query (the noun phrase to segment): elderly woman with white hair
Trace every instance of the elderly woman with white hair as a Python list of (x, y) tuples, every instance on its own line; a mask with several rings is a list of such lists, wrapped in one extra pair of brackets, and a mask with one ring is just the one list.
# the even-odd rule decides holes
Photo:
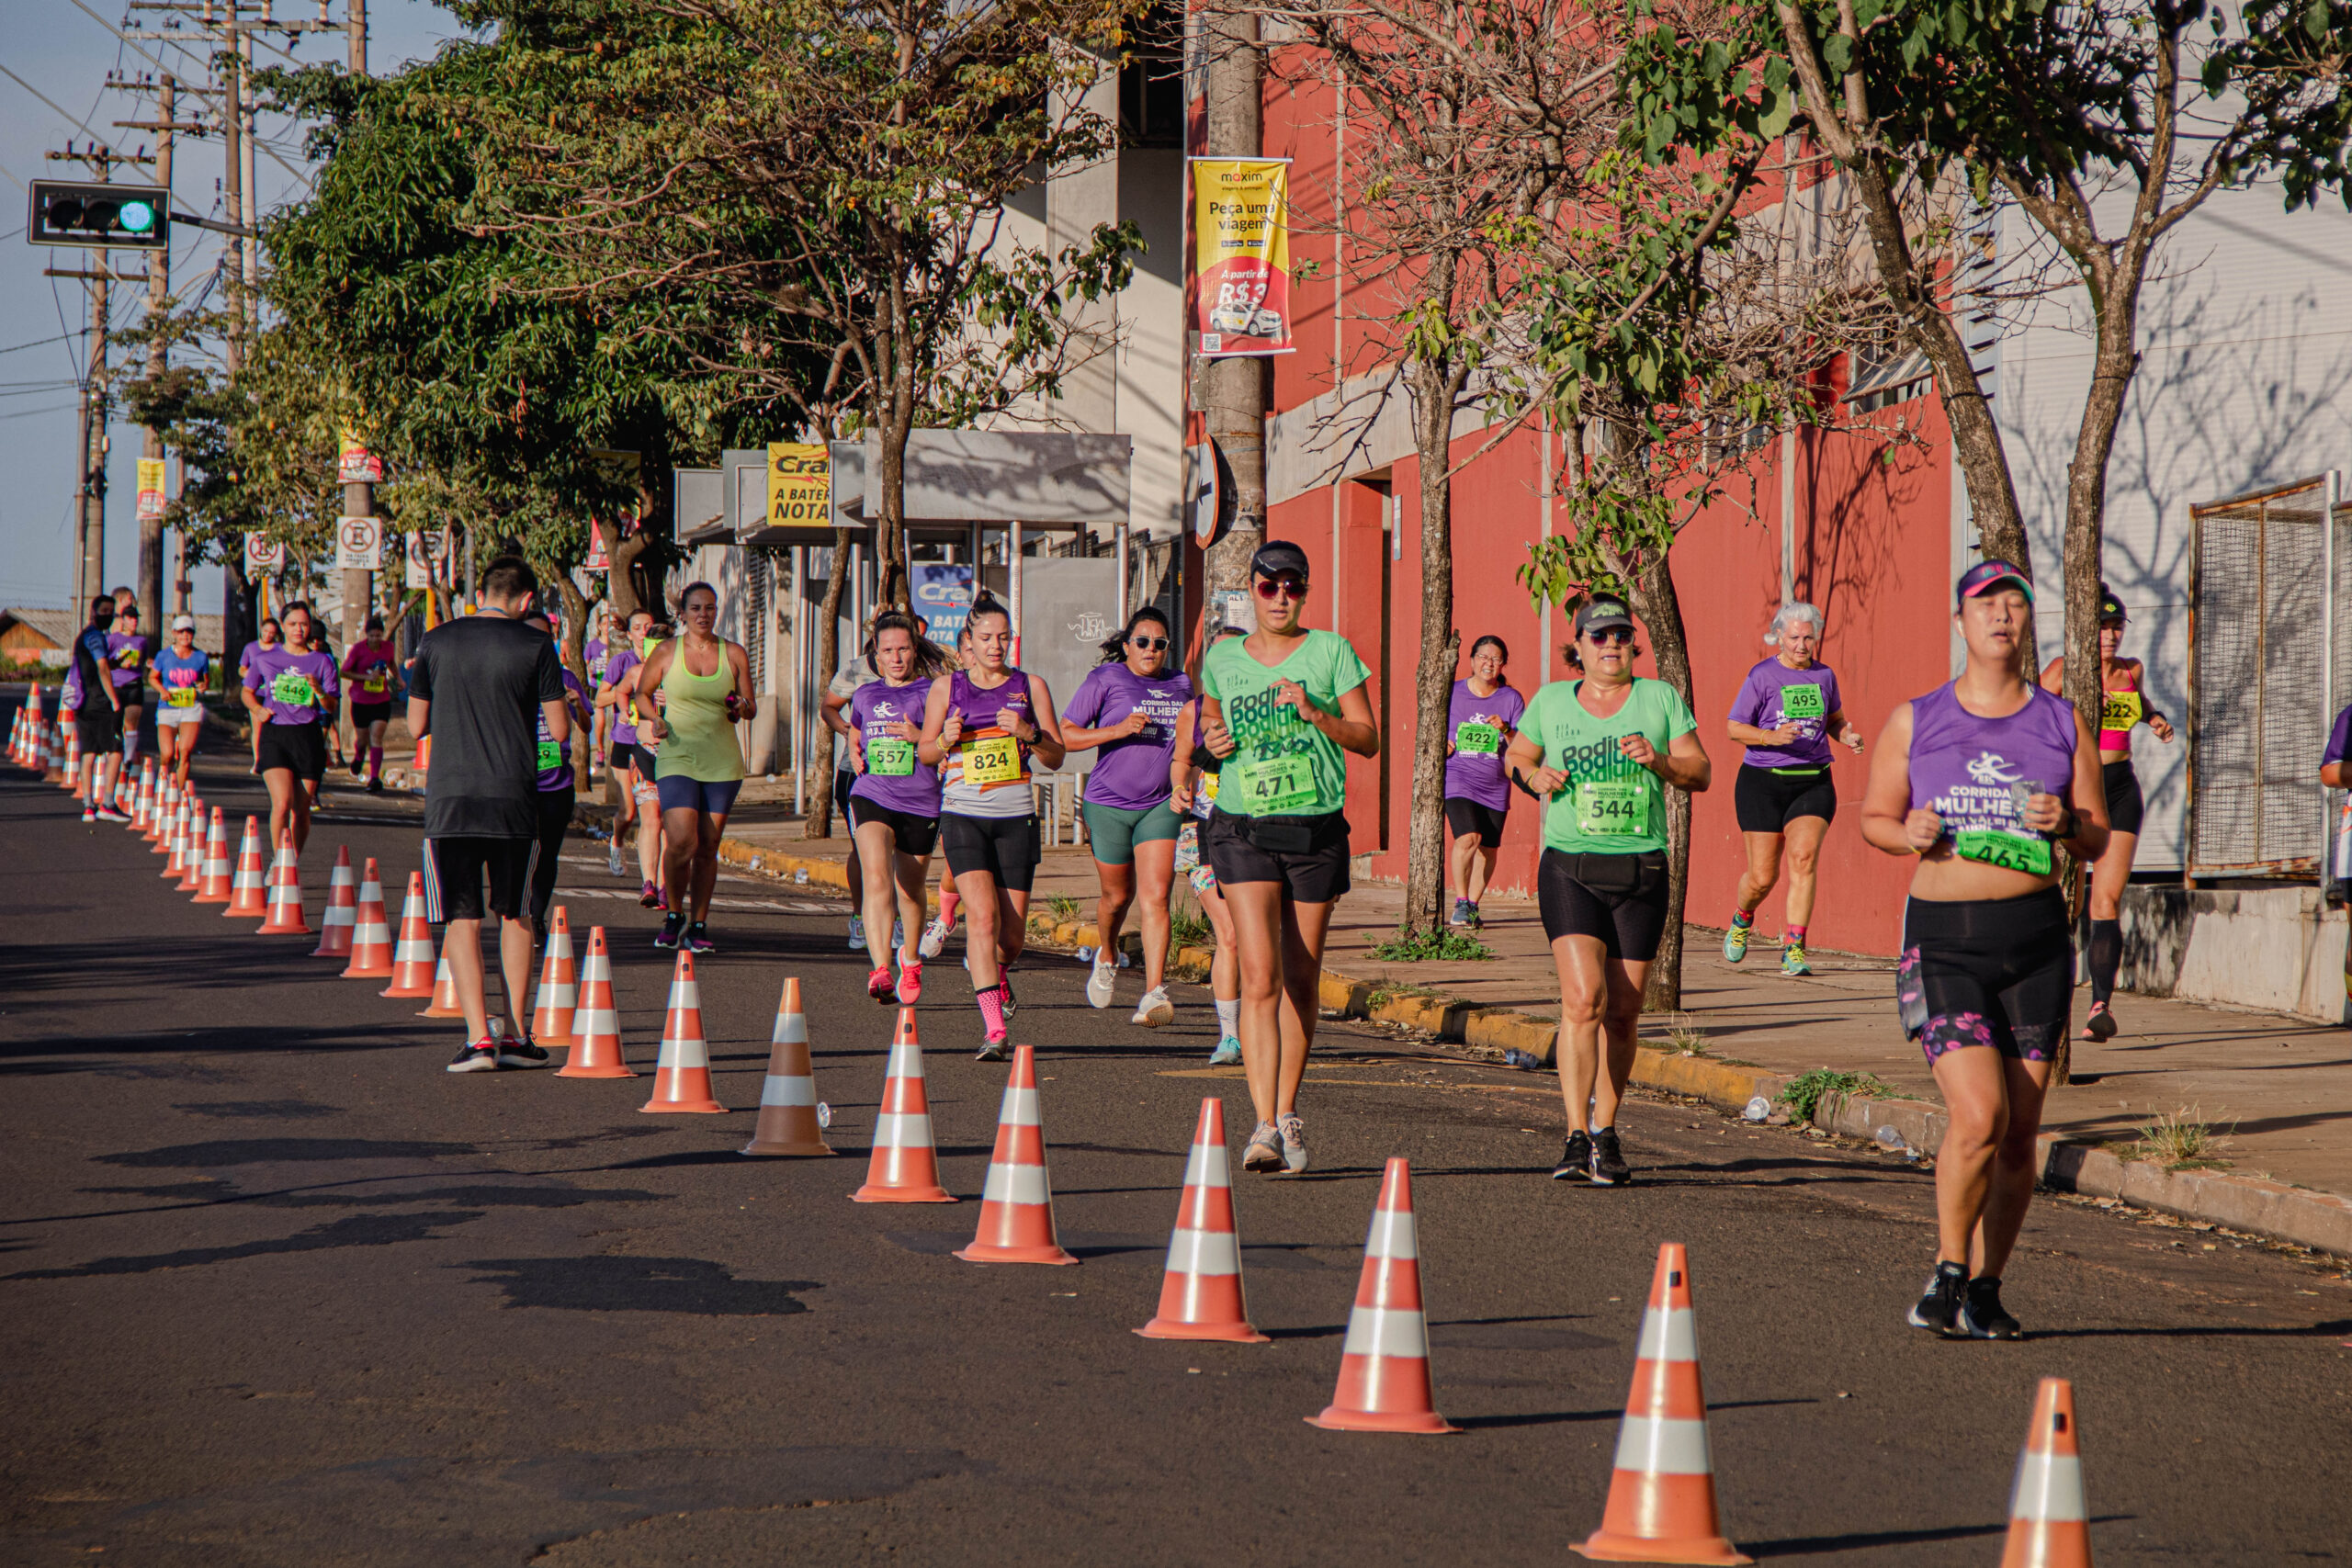
[(1804, 943), (1815, 895), (1819, 848), (1836, 811), (1836, 791), (1830, 770), (1832, 739), (1860, 754), (1864, 737), (1846, 717), (1836, 675), (1817, 659), (1826, 626), (1820, 610), (1808, 603), (1783, 604), (1765, 638), (1778, 651), (1751, 669), (1729, 711), (1728, 738), (1747, 749), (1734, 785), (1736, 813), (1745, 843), (1747, 867), (1737, 887), (1736, 907), (1724, 942), (1724, 959), (1736, 964), (1745, 958), (1756, 909), (1775, 886), (1785, 857), (1789, 874), (1781, 974), (1795, 976), (1811, 974)]

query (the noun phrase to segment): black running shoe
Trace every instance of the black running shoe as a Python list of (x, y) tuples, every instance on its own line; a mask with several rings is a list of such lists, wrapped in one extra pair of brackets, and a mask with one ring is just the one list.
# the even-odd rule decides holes
[(687, 923), (685, 915), (680, 911), (672, 911), (665, 915), (662, 926), (654, 938), (654, 944), (659, 948), (676, 949), (682, 942)]
[(1589, 1134), (1579, 1128), (1566, 1135), (1559, 1162), (1552, 1170), (1551, 1176), (1554, 1180), (1570, 1180), (1589, 1178), (1591, 1156), (1591, 1144)]
[(451, 1073), (468, 1073), (495, 1071), (500, 1065), (496, 1047), (490, 1038), (462, 1047), (445, 1070)]
[(1999, 1279), (1981, 1276), (1967, 1282), (1959, 1319), (1959, 1330), (1968, 1337), (2002, 1340), (2022, 1339), (2022, 1325), (2001, 1305)]
[(1968, 1279), (1965, 1264), (1939, 1260), (1922, 1297), (1907, 1314), (1910, 1325), (1949, 1337), (1961, 1337), (1960, 1318), (1967, 1291)]
[(366, 786), (367, 793), (373, 795), (382, 795), (385, 791), (385, 786), (381, 777), (370, 778)]
[(716, 951), (716, 943), (708, 933), (706, 921), (695, 920), (688, 926), (684, 939), (684, 945), (688, 951), (697, 954), (710, 953)]
[(543, 950), (547, 943), (548, 933), (548, 920), (543, 917), (533, 917), (532, 921), (534, 950)]
[(1595, 1186), (1618, 1186), (1631, 1183), (1633, 1173), (1623, 1156), (1616, 1129), (1610, 1127), (1593, 1133), (1590, 1138), (1592, 1152), (1589, 1168), (1589, 1178)]
[(501, 1035), (496, 1042), (495, 1050), (496, 1065), (502, 1068), (522, 1068), (543, 1067), (551, 1060), (549, 1052), (533, 1043), (527, 1038), (512, 1038)]
[(2120, 1029), (2108, 1003), (2098, 1002), (2093, 1004), (2086, 1018), (2082, 1038), (2095, 1042), (2103, 1042), (2115, 1036)]

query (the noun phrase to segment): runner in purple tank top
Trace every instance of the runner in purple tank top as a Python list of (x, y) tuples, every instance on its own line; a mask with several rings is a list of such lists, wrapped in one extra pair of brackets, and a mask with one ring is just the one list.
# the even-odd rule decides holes
[(1948, 1129), (1936, 1162), (1939, 1247), (1936, 1269), (1908, 1321), (1944, 1337), (2016, 1339), (2023, 1330), (2000, 1302), (2001, 1278), (2031, 1198), (2042, 1100), (2066, 1033), (2075, 962), (2064, 898), (2056, 886), (2052, 845), (2062, 842), (2081, 860), (2096, 861), (2109, 837), (2104, 792), (2090, 729), (2066, 703), (2034, 685), (2024, 666), (2022, 638), (2031, 621), (2032, 592), (2022, 572), (2005, 561), (1984, 560), (1960, 579), (1954, 621), (1967, 649), (1966, 669), (1952, 682), (1895, 709), (1880, 739), (1863, 807), (1863, 838), (1885, 853), (1917, 857), (1895, 989), (1905, 1033), (1922, 1044), (1947, 1107)]
[[(857, 687), (845, 707), (851, 729), (847, 756), (855, 776), (845, 808), (860, 852), (862, 931), (875, 964), (868, 979), (868, 994), (877, 1002), (912, 1005), (922, 994), (922, 958), (916, 948), (922, 928), (929, 863), (937, 840), (941, 795), (938, 769), (919, 754), (922, 721), (938, 651), (921, 637), (912, 616), (893, 608), (876, 615), (865, 649), (866, 661), (881, 677)], [(904, 942), (896, 954), (900, 972), (893, 982), (889, 942), (895, 919)]]

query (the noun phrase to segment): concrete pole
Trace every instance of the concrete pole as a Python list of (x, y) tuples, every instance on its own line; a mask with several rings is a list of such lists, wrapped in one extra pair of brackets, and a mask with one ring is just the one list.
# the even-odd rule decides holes
[[(168, 645), (170, 636), (164, 598), (165, 540), (161, 513), (139, 516), (140, 549), (137, 585), (141, 606), (162, 644)], [(154, 178), (168, 192), (172, 187), (175, 79), (167, 73), (161, 78), (159, 90), (158, 142)], [(169, 253), (160, 249), (148, 253), (147, 321), (152, 329), (164, 317), (168, 289)], [(150, 340), (147, 370), (151, 381), (160, 378), (165, 367), (166, 349), (160, 334)], [(165, 454), (161, 432), (150, 425), (142, 435), (141, 457), (161, 463)]]
[[(243, 182), (244, 145), (240, 63), (234, 51), (223, 51), (220, 57), (227, 73), (219, 105), (224, 153), (222, 189), (225, 209), (233, 224), (242, 225), (244, 220)], [(223, 552), (223, 655), (232, 662), (255, 629), (252, 587), (246, 576), (242, 547), (232, 543)], [(226, 248), (230, 319), (223, 351), (224, 367), (232, 381), (242, 368), (246, 335), (246, 293), (245, 250), (241, 241), (233, 237)]]
[[(1208, 360), (1200, 378), (1207, 432), (1223, 453), (1233, 474), (1236, 505), (1235, 520), (1230, 533), (1206, 554), (1204, 606), (1214, 606), (1220, 592), (1249, 590), (1249, 561), (1263, 540), (1266, 516), (1265, 422), (1268, 406), (1268, 364), (1261, 357), (1231, 357)], [(1255, 158), (1262, 154), (1263, 58), (1259, 50), (1260, 21), (1254, 10), (1219, 7), (1207, 12), (1206, 152), (1212, 156)]]
[(83, 463), (79, 537), (80, 551), (77, 598), (85, 615), (92, 599), (104, 592), (107, 427), (107, 339), (110, 252), (99, 250), (88, 254), (91, 347), (85, 371)]
[[(365, 570), (345, 570), (341, 573), (342, 634), (345, 654), (361, 640), (372, 603), (372, 573)], [(356, 79), (367, 73), (367, 27), (364, 0), (347, 0), (347, 32), (350, 73)], [(375, 513), (372, 483), (361, 482), (345, 485), (344, 515), (354, 517), (372, 517)], [(354, 749), (358, 743), (356, 730), (347, 740)]]

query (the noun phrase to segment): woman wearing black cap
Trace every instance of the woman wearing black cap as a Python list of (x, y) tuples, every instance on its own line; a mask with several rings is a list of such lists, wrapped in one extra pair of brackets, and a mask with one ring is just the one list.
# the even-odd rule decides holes
[[(2130, 752), (2133, 729), (2143, 722), (2162, 742), (2169, 744), (2176, 732), (2168, 720), (2145, 702), (2143, 662), (2118, 654), (2128, 617), (2120, 600), (2103, 582), (2100, 587), (2098, 636), (2103, 698), (2097, 736), (2109, 828), (2107, 849), (2091, 866), (2088, 908), (2090, 927), (2087, 953), (2092, 998), (2081, 1039), (2103, 1042), (2119, 1032), (2110, 1003), (2121, 958), (2120, 898), (2129, 882), (2144, 814), (2144, 798)], [(2039, 683), (2053, 694), (2064, 695), (2064, 660), (2063, 655), (2045, 667)]]
[(1586, 1179), (1602, 1187), (1631, 1180), (1615, 1124), (1616, 1112), (1635, 1059), (1636, 1029), (1644, 987), (1668, 916), (1665, 787), (1703, 792), (1712, 775), (1690, 708), (1670, 684), (1634, 675), (1635, 626), (1623, 602), (1601, 596), (1577, 611), (1571, 650), (1584, 675), (1545, 684), (1531, 702), (1504, 760), (1508, 773), (1545, 802), (1538, 908), (1563, 987), (1558, 1063), (1568, 1131), (1554, 1179)]
[(1245, 1169), (1305, 1171), (1308, 1162), (1297, 1098), (1317, 1015), (1323, 942), (1334, 903), (1350, 886), (1345, 751), (1370, 758), (1380, 750), (1379, 728), (1363, 689), (1370, 672), (1345, 637), (1300, 625), (1309, 583), (1308, 558), (1295, 544), (1271, 541), (1257, 551), (1250, 565), (1258, 629), (1244, 638), (1216, 641), (1204, 660), (1200, 700), (1204, 744), (1223, 762), (1216, 811), (1208, 824), (1204, 849), (1234, 919), (1241, 980), (1238, 1034), (1250, 1091), (1259, 1121), (1243, 1156)]

